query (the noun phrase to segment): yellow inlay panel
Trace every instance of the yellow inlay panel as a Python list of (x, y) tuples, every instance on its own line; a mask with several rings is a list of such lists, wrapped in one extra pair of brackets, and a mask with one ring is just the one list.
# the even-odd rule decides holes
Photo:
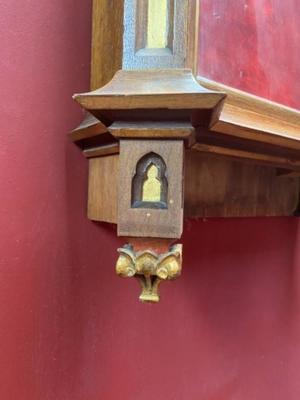
[(147, 178), (144, 183), (143, 185), (142, 192), (142, 201), (159, 202), (161, 199), (161, 183), (158, 179), (158, 168), (154, 165), (152, 164), (149, 168), (147, 172)]
[(168, 0), (148, 0), (148, 18), (147, 41), (147, 48), (167, 48), (168, 16)]

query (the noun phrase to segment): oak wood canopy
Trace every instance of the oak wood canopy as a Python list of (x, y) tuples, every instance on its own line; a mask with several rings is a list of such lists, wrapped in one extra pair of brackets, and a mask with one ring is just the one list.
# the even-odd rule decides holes
[[(159, 283), (179, 277), (182, 267), (182, 245), (173, 243), (182, 236), (183, 218), (222, 217), (289, 216), (299, 211), (300, 142), (300, 112), (292, 109), (225, 86), (201, 77), (194, 78), (192, 73), (197, 71), (197, 33), (199, 2), (194, 0), (171, 0), (167, 2), (172, 22), (168, 32), (167, 48), (150, 48), (146, 45), (149, 35), (144, 30), (151, 0), (126, 0), (126, 8), (121, 0), (93, 0), (93, 22), (91, 91), (74, 95), (74, 99), (87, 111), (84, 121), (70, 133), (70, 139), (81, 148), (89, 163), (88, 216), (91, 220), (117, 223), (119, 236), (126, 238), (127, 244), (118, 249), (119, 255), (116, 265), (116, 273), (122, 277), (135, 277), (141, 285), (140, 301), (159, 302)], [(140, 24), (123, 62), (127, 70), (122, 70), (123, 27), (124, 12), (133, 15), (134, 25)], [(131, 20), (126, 19), (124, 45), (126, 50), (126, 36), (132, 27)], [(153, 65), (159, 64), (159, 69), (143, 69)], [(141, 66), (140, 70), (129, 70), (135, 65)], [(157, 21), (150, 12), (154, 28)], [(153, 0), (153, 4), (160, 5), (159, 0)], [(179, 69), (170, 68), (180, 63)], [(167, 63), (168, 69), (160, 68)], [(151, 53), (156, 55), (151, 61)]]
[[(173, 120), (174, 126), (173, 131), (168, 130), (169, 139), (182, 137), (185, 144), (185, 217), (251, 216), (292, 215), (297, 209), (299, 201), (300, 150), (300, 115), (298, 111), (203, 78), (198, 76), (197, 81), (204, 87), (215, 93), (211, 95), (212, 102), (220, 93), (222, 97), (212, 113), (204, 109), (197, 116), (201, 123), (189, 125), (184, 118), (185, 110)], [(149, 136), (149, 117), (145, 114), (142, 120), (129, 124), (126, 128), (120, 127), (114, 117), (124, 115), (125, 107), (136, 107), (141, 100), (138, 93), (130, 105), (120, 97), (117, 101), (120, 108), (112, 113), (103, 109), (102, 105), (110, 107), (109, 98), (101, 105), (103, 112), (97, 112), (97, 89), (108, 82), (122, 65), (122, 47), (123, 1), (113, 0), (93, 0), (93, 31), (91, 87), (96, 91), (76, 98), (90, 113), (79, 127), (70, 133), (70, 138), (83, 150), (83, 154), (89, 159), (89, 193), (88, 214), (91, 219), (112, 222), (117, 220), (117, 200), (119, 139), (126, 137), (127, 128), (134, 135), (141, 135), (141, 127), (137, 124), (144, 125), (143, 137)], [(196, 72), (197, 27), (198, 3), (192, 0), (187, 2), (190, 23), (187, 25), (188, 35), (188, 51), (186, 59), (186, 66)], [(157, 139), (166, 139), (164, 122), (160, 120), (158, 111), (156, 125), (151, 127), (151, 135)], [(183, 93), (170, 93), (171, 97), (164, 101), (187, 103), (187, 96)], [(155, 105), (149, 95), (146, 104), (156, 107), (166, 105), (155, 99)], [(194, 99), (190, 95), (188, 107), (192, 107)], [(102, 185), (103, 193), (95, 189), (98, 184)], [(109, 204), (105, 199), (106, 195), (110, 199)], [(110, 175), (109, 182), (106, 174)]]

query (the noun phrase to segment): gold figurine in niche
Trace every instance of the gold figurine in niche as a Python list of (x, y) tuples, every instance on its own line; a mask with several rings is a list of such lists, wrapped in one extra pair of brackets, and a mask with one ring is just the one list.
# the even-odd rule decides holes
[(159, 202), (161, 199), (161, 183), (159, 179), (158, 178), (158, 168), (153, 164), (148, 168), (147, 173), (147, 177), (143, 184), (142, 193), (142, 201)]
[(153, 152), (151, 152), (146, 154), (137, 162), (134, 175), (132, 179), (131, 200), (131, 204), (132, 208), (144, 208), (163, 209), (167, 209), (168, 185), (166, 174), (166, 165), (161, 156)]

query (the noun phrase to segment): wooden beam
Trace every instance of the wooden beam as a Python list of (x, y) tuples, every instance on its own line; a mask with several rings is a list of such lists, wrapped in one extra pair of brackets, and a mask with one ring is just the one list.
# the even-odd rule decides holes
[(84, 150), (83, 151), (84, 156), (87, 158), (89, 158), (100, 157), (119, 153), (119, 143), (114, 143), (109, 145), (94, 147), (88, 148)]
[(206, 153), (211, 153), (225, 157), (231, 158), (235, 160), (244, 161), (250, 162), (262, 165), (267, 165), (278, 168), (285, 168), (300, 171), (300, 160), (292, 160), (287, 158), (265, 154), (257, 153), (233, 148), (229, 148), (215, 145), (201, 143), (197, 143), (192, 147), (194, 151), (195, 150), (200, 151)]
[(93, 0), (92, 38), (91, 71), (91, 89), (93, 90), (103, 86), (110, 81), (116, 71), (122, 68), (123, 31), (124, 4), (124, 0)]
[(278, 146), (300, 150), (300, 111), (285, 106), (250, 94), (207, 79), (202, 77), (198, 77), (198, 82), (205, 87), (215, 91), (219, 90), (227, 94), (226, 100), (217, 121), (210, 127), (211, 131), (250, 140), (258, 141)]

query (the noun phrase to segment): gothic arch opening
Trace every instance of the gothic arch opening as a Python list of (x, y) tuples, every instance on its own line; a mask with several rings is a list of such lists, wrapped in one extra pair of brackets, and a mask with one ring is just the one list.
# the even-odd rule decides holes
[(166, 165), (163, 159), (157, 154), (152, 152), (145, 155), (137, 162), (135, 174), (132, 181), (132, 189), (131, 204), (132, 208), (146, 208), (167, 209), (168, 183), (166, 175)]

